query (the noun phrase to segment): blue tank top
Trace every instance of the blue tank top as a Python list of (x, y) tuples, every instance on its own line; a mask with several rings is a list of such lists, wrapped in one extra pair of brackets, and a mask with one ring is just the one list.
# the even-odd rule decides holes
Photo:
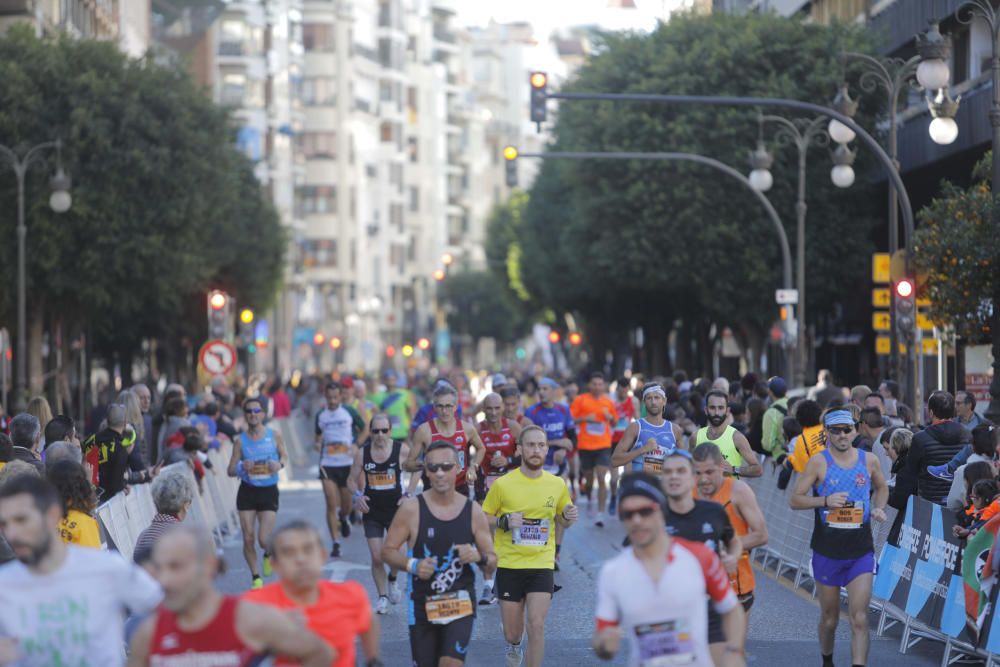
[(657, 449), (633, 460), (631, 464), (633, 472), (644, 471), (657, 475), (661, 471), (664, 458), (677, 447), (672, 423), (665, 420), (663, 424), (658, 426), (650, 424), (646, 419), (638, 419), (639, 429), (632, 451), (643, 447), (649, 438), (654, 438), (658, 444)]
[(278, 481), (278, 472), (271, 473), (267, 466), (267, 462), (281, 460), (271, 428), (267, 428), (262, 438), (258, 440), (252, 440), (247, 433), (240, 434), (241, 440), (241, 460), (253, 462), (245, 481), (251, 485), (260, 487), (277, 485)]
[(854, 466), (848, 469), (839, 466), (828, 449), (821, 452), (826, 462), (826, 472), (823, 481), (814, 487), (814, 495), (819, 497), (841, 492), (847, 492), (848, 505), (842, 508), (816, 508), (812, 547), (818, 553), (832, 559), (854, 559), (874, 550), (870, 521), (871, 497), (871, 478), (868, 471), (865, 451), (857, 449), (858, 457)]

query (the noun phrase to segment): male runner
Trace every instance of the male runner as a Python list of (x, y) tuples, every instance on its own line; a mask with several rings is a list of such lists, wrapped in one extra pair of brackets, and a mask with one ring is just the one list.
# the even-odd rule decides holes
[(754, 601), (755, 580), (750, 559), (751, 550), (766, 543), (768, 539), (767, 526), (753, 491), (746, 482), (722, 475), (723, 457), (717, 446), (712, 443), (703, 443), (692, 452), (699, 498), (715, 502), (723, 506), (736, 533), (740, 540), (743, 550), (737, 566), (736, 573), (730, 576), (730, 581), (746, 613), (746, 622), (749, 623), (749, 613)]
[[(252, 588), (263, 587), (263, 581), (258, 573), (256, 544), (259, 543), (263, 551), (263, 576), (271, 576), (271, 564), (267, 548), (279, 506), (278, 471), (286, 466), (288, 458), (281, 436), (270, 428), (263, 425), (264, 411), (262, 401), (257, 398), (247, 398), (242, 405), (248, 429), (235, 439), (228, 471), (229, 477), (239, 477), (241, 481), (236, 500), (243, 539), (243, 553), (252, 575)], [(255, 530), (259, 528), (258, 533), (255, 540)]]
[[(368, 667), (382, 667), (378, 657), (379, 622), (372, 615), (366, 592), (358, 582), (350, 581), (339, 583), (327, 580), (322, 571), (326, 559), (322, 538), (318, 529), (307, 521), (297, 519), (276, 528), (272, 536), (271, 551), (279, 581), (242, 595), (244, 600), (283, 610), (299, 610), (304, 614), (306, 627), (325, 641), (338, 658), (332, 667), (356, 667), (355, 640), (359, 638)], [(279, 665), (288, 664), (280, 660)]]
[(384, 374), (385, 391), (371, 395), (372, 402), (377, 406), (378, 410), (389, 415), (392, 427), (392, 436), (394, 440), (405, 441), (409, 435), (410, 424), (416, 413), (416, 400), (412, 392), (403, 388), (397, 388), (399, 376), (395, 370), (389, 369)]
[[(455, 418), (455, 413), (458, 403), (457, 389), (448, 384), (439, 384), (434, 390), (432, 396), (435, 416), (419, 427), (414, 434), (412, 446), (402, 468), (409, 472), (418, 472), (424, 467), (419, 458), (431, 443), (439, 440), (449, 442), (457, 452), (459, 471), (456, 476), (457, 489), (460, 495), (469, 496), (469, 483), (475, 483), (478, 470), (486, 453), (477, 430), (470, 423)], [(470, 448), (475, 450), (474, 455), (470, 453)], [(429, 486), (426, 478), (423, 485)]]
[[(612, 456), (617, 445), (621, 440), (630, 424), (634, 423), (640, 413), (639, 402), (631, 392), (630, 382), (629, 378), (621, 377), (616, 384), (615, 406), (617, 414), (617, 419), (612, 430)], [(616, 514), (617, 491), (621, 464), (616, 465), (612, 463), (610, 470), (610, 500), (608, 510), (609, 514)]]
[(541, 667), (544, 653), (544, 626), (554, 590), (554, 574), (555, 544), (552, 523), (561, 523), (568, 528), (578, 517), (577, 508), (573, 505), (564, 481), (543, 470), (548, 448), (546, 432), (540, 426), (530, 425), (522, 431), (519, 438), (521, 466), (497, 480), (492, 486), (483, 504), (483, 510), (498, 529), (497, 547), (498, 559), (496, 586), (501, 608), (501, 615), (507, 647), (507, 667), (519, 667), (522, 659), (521, 641), (524, 633), (526, 615), (528, 640), (527, 667)]
[(875, 561), (870, 520), (883, 521), (887, 518), (884, 511), (888, 498), (888, 487), (877, 458), (853, 447), (852, 442), (856, 434), (853, 416), (848, 410), (838, 409), (826, 412), (824, 424), (828, 437), (826, 449), (810, 458), (796, 484), (790, 503), (791, 509), (814, 509), (815, 517), (811, 546), (813, 550), (812, 567), (821, 609), (818, 633), (824, 667), (832, 667), (835, 634), (840, 614), (840, 589), (846, 586), (852, 635), (851, 647), (852, 663), (855, 667), (866, 665), (870, 641), (868, 615)]
[(331, 558), (339, 558), (341, 553), (340, 537), (349, 537), (351, 531), (349, 517), (351, 510), (351, 495), (348, 482), (357, 449), (355, 443), (364, 441), (367, 437), (367, 424), (353, 407), (343, 402), (341, 385), (331, 381), (325, 388), (326, 407), (317, 414), (315, 422), (315, 450), (320, 451), (319, 468), (319, 478), (322, 483), (326, 506), (326, 519), (332, 542)]
[[(743, 646), (745, 638), (744, 613), (731, 588), (724, 569), (715, 553), (700, 543), (670, 537), (664, 527), (666, 502), (656, 477), (639, 471), (622, 479), (619, 515), (633, 545), (602, 565), (597, 584), (597, 625), (592, 645), (599, 658), (612, 660), (624, 640), (630, 644), (629, 666), (664, 665), (693, 665), (697, 667), (744, 667)], [(716, 613), (721, 615), (721, 624), (726, 641), (720, 660), (714, 660), (708, 645), (708, 598)]]
[(612, 466), (630, 466), (626, 473), (643, 471), (655, 475), (661, 474), (664, 457), (676, 448), (684, 449), (683, 431), (679, 426), (666, 420), (663, 413), (666, 405), (666, 393), (661, 384), (651, 383), (643, 387), (642, 394), (646, 415), (629, 424), (615, 447), (611, 459)]
[[(382, 551), (382, 560), (391, 567), (410, 572), (409, 634), (414, 667), (460, 667), (466, 659), (475, 616), (474, 573), (470, 564), (477, 563), (480, 568), (495, 567), (496, 560), (486, 518), (479, 505), (456, 491), (456, 478), (459, 474), (458, 453), (449, 441), (433, 441), (426, 449), (424, 465), (430, 484), (420, 496), (404, 501), (391, 524)], [(407, 556), (400, 552), (404, 544), (408, 546)]]
[(272, 654), (294, 659), (300, 664), (315, 667), (329, 667), (336, 654), (322, 640), (283, 612), (219, 593), (213, 586), (219, 563), (213, 538), (203, 527), (179, 523), (163, 534), (154, 545), (152, 560), (165, 596), (162, 606), (142, 622), (132, 637), (128, 662), (129, 667), (185, 667), (191, 665), (231, 665), (237, 667), (256, 665), (265, 655)]
[(401, 600), (396, 581), (397, 570), (389, 570), (388, 581), (381, 555), (384, 537), (404, 496), (401, 485), (401, 462), (408, 454), (409, 446), (392, 440), (389, 416), (377, 413), (372, 419), (370, 425), (371, 441), (357, 451), (351, 475), (351, 486), (357, 507), (364, 515), (363, 524), (371, 558), (371, 568), (379, 598), (376, 604), (376, 614), (387, 614), (389, 602), (396, 604)]
[[(574, 420), (574, 427), (572, 435), (573, 443), (573, 447), (567, 453), (569, 483), (572, 499), (576, 502), (579, 485), (581, 479), (580, 474), (580, 458), (578, 455), (578, 433), (576, 427), (576, 423)], [(579, 394), (579, 385), (575, 380), (571, 379), (562, 384), (562, 400), (560, 403), (569, 409)]]
[(604, 527), (604, 511), (607, 500), (607, 476), (609, 471), (611, 447), (611, 426), (617, 418), (614, 404), (605, 392), (605, 380), (602, 373), (594, 371), (589, 378), (588, 393), (577, 396), (570, 409), (575, 422), (579, 425), (578, 446), (581, 471), (580, 490), (588, 499), (588, 514), (595, 516), (595, 508), (590, 499), (596, 469), (598, 491), (598, 504), (596, 509), (595, 526)]
[(521, 393), (515, 382), (503, 387), (499, 392), (503, 405), (503, 412), (502, 416), (506, 419), (515, 423), (522, 427), (530, 424), (530, 420), (522, 413)]
[(728, 398), (722, 391), (712, 390), (705, 395), (705, 407), (709, 425), (698, 430), (695, 437), (695, 446), (707, 442), (712, 442), (718, 446), (724, 458), (724, 473), (744, 477), (758, 477), (763, 474), (763, 470), (746, 437), (730, 425), (726, 424), (729, 414)]
[[(679, 537), (692, 542), (701, 542), (712, 551), (716, 552), (730, 577), (737, 572), (739, 560), (743, 550), (740, 538), (736, 535), (725, 510), (719, 503), (694, 498), (695, 481), (693, 460), (690, 452), (677, 448), (664, 458), (662, 479), (668, 502), (665, 520), (667, 532), (673, 537)], [(720, 615), (711, 607), (708, 611), (708, 639), (712, 656), (717, 664), (722, 664), (729, 646), (734, 642), (723, 633)]]

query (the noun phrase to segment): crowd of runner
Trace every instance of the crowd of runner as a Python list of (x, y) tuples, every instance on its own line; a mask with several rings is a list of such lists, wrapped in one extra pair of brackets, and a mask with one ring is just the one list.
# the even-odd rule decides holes
[[(613, 518), (622, 523), (626, 545), (598, 572), (593, 652), (606, 660), (627, 649), (629, 665), (742, 666), (756, 584), (749, 552), (767, 543), (768, 525), (747, 480), (762, 476), (765, 465), (780, 470), (792, 509), (813, 510), (812, 567), (820, 608), (818, 635), (822, 665), (830, 667), (843, 589), (847, 589), (852, 665), (867, 664), (869, 606), (875, 562), (872, 522), (885, 521), (887, 505), (902, 509), (915, 494), (965, 514), (955, 534), (967, 539), (998, 506), (995, 429), (976, 414), (969, 394), (932, 393), (924, 420), (898, 400), (898, 386), (837, 388), (826, 370), (807, 394), (790, 398), (785, 380), (747, 375), (737, 381), (630, 375), (610, 381), (599, 371), (577, 379), (467, 375), (407, 378), (390, 369), (377, 382), (349, 376), (299, 378), (294, 388), (270, 382), (241, 396), (220, 379), (192, 397), (179, 385), (166, 386), (156, 399), (145, 384), (120, 392), (80, 427), (37, 397), (0, 432), (0, 562), (0, 635), (0, 665), (249, 665), (269, 654), (283, 664), (354, 666), (359, 645), (364, 665), (380, 665), (380, 617), (405, 600), (413, 666), (454, 667), (467, 662), (478, 607), (499, 605), (507, 667), (545, 665), (545, 631), (566, 531), (582, 519), (603, 530)], [(236, 502), (249, 577), (244, 595), (223, 595), (215, 585), (224, 561), (208, 528), (184, 519), (207, 474), (239, 478)], [(273, 420), (291, 416), (294, 409), (311, 422), (315, 467), (325, 497), (325, 532), (305, 519), (280, 514), (280, 482), (288, 476), (289, 452)], [(135, 543), (133, 564), (103, 548), (96, 507), (139, 484), (151, 484), (157, 515)], [(322, 569), (354, 531), (364, 532), (376, 594), (372, 602), (361, 583), (326, 581)], [(212, 469), (208, 452), (227, 443), (231, 455), (225, 470)]]

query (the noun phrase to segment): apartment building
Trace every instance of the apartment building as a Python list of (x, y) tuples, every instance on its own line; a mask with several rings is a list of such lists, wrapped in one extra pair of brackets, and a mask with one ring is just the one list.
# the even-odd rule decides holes
[(50, 35), (65, 33), (80, 38), (110, 40), (117, 41), (124, 52), (135, 57), (143, 55), (150, 45), (150, 12), (151, 0), (0, 0), (0, 33), (11, 25), (27, 23), (34, 26), (38, 35)]

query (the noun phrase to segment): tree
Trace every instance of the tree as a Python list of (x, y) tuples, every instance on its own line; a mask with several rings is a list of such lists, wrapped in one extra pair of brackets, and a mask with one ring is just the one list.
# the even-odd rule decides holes
[(464, 271), (448, 276), (441, 286), (441, 300), (449, 306), (448, 325), (452, 332), (469, 335), (473, 340), (491, 337), (502, 343), (510, 343), (527, 334), (531, 323), (523, 317), (523, 313), (511, 300), (507, 292), (500, 288), (493, 275), (484, 271)]
[(918, 213), (921, 226), (915, 232), (915, 264), (919, 272), (927, 277), (922, 289), (932, 302), (927, 313), (937, 326), (949, 329), (972, 345), (990, 340), (990, 323), (993, 305), (992, 266), (998, 231), (991, 226), (992, 200), (989, 179), (991, 153), (987, 154), (973, 171), (973, 184), (965, 190), (949, 182), (942, 183), (942, 195)]

